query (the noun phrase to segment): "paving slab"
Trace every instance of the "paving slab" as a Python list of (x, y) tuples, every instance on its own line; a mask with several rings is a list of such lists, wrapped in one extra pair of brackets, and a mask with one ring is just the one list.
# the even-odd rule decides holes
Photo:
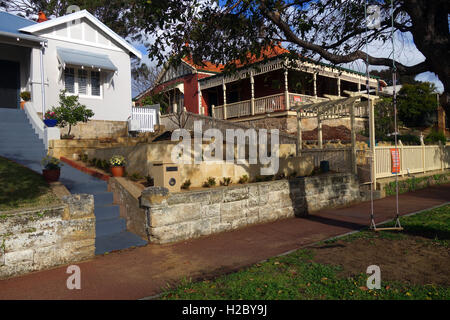
[[(172, 244), (160, 245), (150, 244), (146, 246), (112, 253), (78, 264), (81, 269), (81, 290), (69, 290), (66, 286), (67, 277), (66, 266), (0, 281), (0, 299), (138, 299), (158, 294), (168, 283), (173, 284), (185, 277), (196, 279), (206, 278), (225, 273), (235, 271), (241, 268), (284, 253), (306, 246), (318, 241), (357, 230), (368, 225), (369, 219), (370, 202), (363, 202), (349, 207), (323, 210), (304, 218), (291, 218), (245, 228), (201, 238)], [(431, 187), (399, 196), (400, 210), (403, 215), (449, 203), (450, 199), (450, 184)], [(374, 201), (376, 221), (381, 222), (392, 218), (395, 214), (395, 196)]]

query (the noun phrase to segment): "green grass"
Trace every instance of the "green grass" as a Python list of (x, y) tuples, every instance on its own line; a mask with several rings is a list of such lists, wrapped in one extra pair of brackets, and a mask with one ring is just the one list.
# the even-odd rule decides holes
[[(414, 177), (405, 180), (401, 180), (398, 182), (399, 190), (399, 194), (401, 194), (421, 189), (428, 187), (433, 184), (435, 185), (439, 185), (444, 183), (448, 183), (450, 176), (450, 172), (440, 174), (435, 174), (431, 176), (419, 177), (412, 176)], [(393, 181), (383, 186), (387, 196), (391, 196), (396, 194), (396, 183), (397, 182)]]
[[(438, 299), (450, 299), (450, 287), (431, 285), (417, 285), (392, 281), (382, 281), (382, 288), (378, 290), (367, 290), (366, 285), (367, 275), (362, 273), (356, 276), (348, 278), (339, 277), (338, 273), (343, 270), (337, 266), (315, 263), (312, 249), (303, 249), (284, 256), (273, 258), (231, 274), (221, 276), (213, 280), (194, 282), (185, 279), (177, 286), (173, 288), (168, 287), (162, 294), (161, 299), (264, 299), (272, 300), (277, 299)], [(450, 225), (450, 205), (431, 210), (412, 216), (402, 218), (401, 222), (405, 229), (404, 233), (383, 232), (375, 233), (368, 230), (341, 238), (346, 241), (356, 241), (362, 238), (378, 237), (395, 240), (405, 239), (411, 235), (422, 235), (440, 245), (448, 245)]]
[(39, 207), (57, 203), (59, 202), (58, 198), (53, 193), (50, 187), (41, 175), (14, 162), (4, 158), (0, 157), (0, 211), (4, 211), (32, 207)]

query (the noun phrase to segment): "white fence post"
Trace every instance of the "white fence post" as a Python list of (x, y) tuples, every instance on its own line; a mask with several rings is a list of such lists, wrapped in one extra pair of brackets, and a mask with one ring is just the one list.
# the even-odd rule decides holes
[(154, 132), (154, 126), (156, 123), (156, 110), (151, 108), (141, 107), (132, 107), (132, 119), (134, 120), (138, 120), (140, 124), (140, 132)]

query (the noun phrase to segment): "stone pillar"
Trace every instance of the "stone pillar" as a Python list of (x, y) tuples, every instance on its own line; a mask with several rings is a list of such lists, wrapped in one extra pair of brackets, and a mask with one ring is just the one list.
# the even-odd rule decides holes
[(322, 122), (320, 118), (320, 116), (319, 114), (317, 118), (318, 124), (318, 146), (321, 150), (323, 148), (322, 129)]
[(225, 81), (224, 79), (222, 84), (223, 92), (223, 119), (227, 119), (226, 106), (226, 86)]
[(143, 190), (139, 199), (139, 206), (145, 209), (146, 216), (145, 219), (145, 227), (149, 243), (153, 240), (152, 237), (152, 224), (154, 220), (152, 216), (152, 211), (158, 210), (160, 208), (167, 205), (167, 199), (169, 196), (169, 191), (166, 187), (161, 187), (155, 186), (157, 187), (149, 187)]
[(296, 151), (296, 155), (299, 156), (301, 155), (302, 145), (302, 133), (301, 118), (301, 114), (299, 109), (297, 112), (297, 140)]
[(289, 110), (290, 109), (288, 85), (288, 69), (286, 68), (284, 69), (284, 73), (285, 91), (285, 110)]
[(352, 103), (350, 107), (351, 127), (351, 138), (352, 158), (352, 172), (357, 175), (357, 160), (356, 141), (355, 122), (354, 103)]
[(315, 98), (317, 98), (317, 74), (315, 71), (313, 74), (313, 93)]
[(254, 115), (255, 113), (255, 109), (254, 92), (254, 82), (253, 71), (251, 71), (250, 74), (251, 93), (251, 115)]

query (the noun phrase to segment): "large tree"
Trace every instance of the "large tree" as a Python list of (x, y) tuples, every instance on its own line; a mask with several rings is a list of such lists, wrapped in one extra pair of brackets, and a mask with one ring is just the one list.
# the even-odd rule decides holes
[[(380, 6), (380, 27), (366, 32), (365, 21), (365, 0), (285, 0), (228, 0), (224, 1), (202, 0), (142, 0), (134, 6), (136, 23), (151, 36), (156, 38), (149, 47), (149, 54), (161, 62), (165, 61), (167, 49), (173, 50), (173, 61), (186, 54), (191, 54), (196, 64), (206, 59), (216, 63), (226, 63), (235, 59), (246, 61), (248, 51), (258, 55), (261, 48), (278, 41), (289, 44), (289, 49), (300, 54), (326, 60), (337, 65), (366, 59), (365, 42), (389, 42), (391, 34), (391, 0), (374, 1)], [(397, 72), (401, 75), (415, 75), (428, 71), (434, 72), (443, 83), (447, 95), (449, 91), (450, 70), (448, 65), (449, 49), (449, 25), (448, 18), (450, 2), (446, 0), (394, 0), (393, 11), (395, 33), (397, 37), (410, 37), (419, 51), (425, 56), (425, 61), (412, 65), (406, 65), (396, 61)], [(373, 55), (368, 55), (369, 66), (392, 66), (392, 57)], [(448, 104), (444, 107), (450, 113)], [(234, 69), (229, 64), (228, 69)]]

